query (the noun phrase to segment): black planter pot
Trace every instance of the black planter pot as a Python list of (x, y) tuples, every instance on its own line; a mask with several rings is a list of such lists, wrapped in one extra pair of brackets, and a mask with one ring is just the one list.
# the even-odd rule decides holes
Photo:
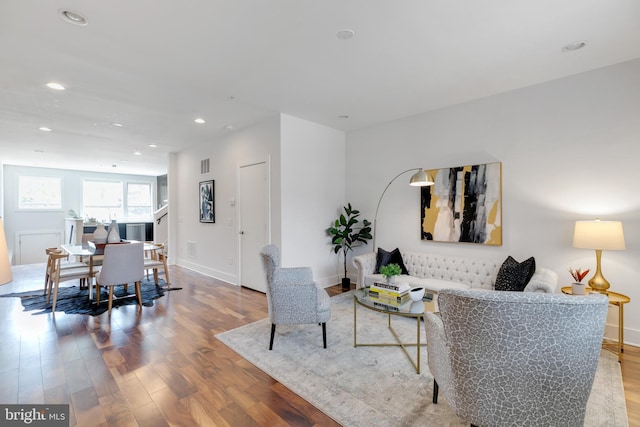
[(346, 291), (350, 290), (351, 286), (350, 285), (350, 278), (342, 278), (342, 290)]

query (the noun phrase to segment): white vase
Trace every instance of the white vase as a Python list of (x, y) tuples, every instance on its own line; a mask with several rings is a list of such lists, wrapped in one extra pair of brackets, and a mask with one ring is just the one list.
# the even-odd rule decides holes
[(420, 301), (423, 299), (425, 292), (425, 288), (423, 287), (417, 287), (410, 290), (410, 298), (414, 301)]
[(93, 234), (94, 241), (99, 244), (103, 244), (107, 242), (108, 235), (107, 231), (102, 223), (98, 223), (95, 230)]
[(394, 284), (395, 282), (395, 277), (397, 276), (387, 276), (386, 279), (387, 283), (390, 284)]
[(107, 241), (109, 243), (119, 243), (121, 240), (119, 232), (119, 228), (117, 223), (116, 220), (112, 220), (112, 221), (109, 227)]
[(572, 294), (575, 295), (586, 295), (586, 285), (581, 283), (576, 282), (572, 284)]

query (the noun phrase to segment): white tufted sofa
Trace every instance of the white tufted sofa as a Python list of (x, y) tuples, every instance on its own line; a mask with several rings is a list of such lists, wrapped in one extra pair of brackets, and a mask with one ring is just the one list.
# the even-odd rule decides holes
[[(395, 281), (409, 283), (412, 287), (423, 286), (427, 291), (436, 292), (446, 288), (463, 289), (475, 288), (479, 289), (494, 290), (495, 281), (498, 271), (504, 260), (485, 260), (470, 258), (445, 256), (416, 252), (401, 252), (404, 264), (410, 275), (402, 275)], [(372, 252), (353, 257), (353, 264), (358, 271), (357, 286), (369, 286), (376, 282), (381, 282), (385, 280), (383, 275), (374, 273), (376, 262), (376, 254)], [(530, 292), (537, 292), (556, 293), (558, 275), (554, 271), (545, 268), (537, 267), (535, 273), (523, 291)]]

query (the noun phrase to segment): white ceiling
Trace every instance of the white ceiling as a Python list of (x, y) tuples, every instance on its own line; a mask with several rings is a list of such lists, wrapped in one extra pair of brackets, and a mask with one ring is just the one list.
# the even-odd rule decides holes
[[(347, 131), (634, 59), (640, 57), (640, 2), (636, 0), (451, 0), (445, 1), (423, 0), (120, 0), (98, 1), (62, 0), (0, 0), (0, 161), (11, 164), (155, 175), (166, 174), (166, 154), (209, 141), (279, 112)], [(59, 10), (72, 10), (87, 17), (87, 26), (75, 26), (60, 19)], [(583, 50), (562, 53), (563, 45), (580, 40), (588, 42)], [(68, 89), (59, 93), (44, 86), (49, 80), (63, 83)], [(339, 40), (338, 31), (351, 28), (356, 33), (350, 40)], [(199, 115), (208, 121), (201, 126), (192, 121)], [(52, 133), (38, 130), (40, 126), (52, 127)], [(140, 156), (133, 155), (134, 148), (142, 152)]]

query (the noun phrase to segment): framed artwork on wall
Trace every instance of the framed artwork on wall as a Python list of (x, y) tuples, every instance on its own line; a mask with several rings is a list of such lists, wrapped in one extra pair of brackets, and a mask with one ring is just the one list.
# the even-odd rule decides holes
[(434, 179), (435, 185), (421, 188), (421, 239), (444, 242), (463, 242), (502, 246), (501, 162), (428, 170), (427, 174)]
[(199, 212), (200, 222), (207, 223), (215, 223), (215, 209), (214, 186), (214, 180), (207, 181), (199, 182)]

